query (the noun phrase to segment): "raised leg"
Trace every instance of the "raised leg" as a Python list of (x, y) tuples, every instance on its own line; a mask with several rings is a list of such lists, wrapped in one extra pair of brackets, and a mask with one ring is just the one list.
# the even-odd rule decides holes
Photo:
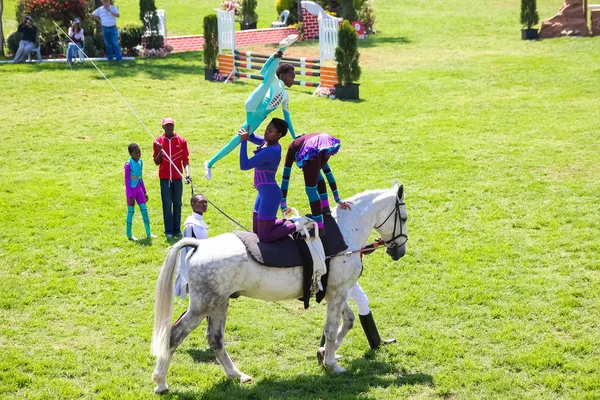
[(238, 369), (229, 356), (225, 349), (224, 342), (224, 330), (229, 302), (228, 298), (208, 316), (208, 325), (206, 335), (208, 343), (213, 350), (214, 350), (216, 359), (223, 367), (228, 379), (239, 379), (241, 383), (250, 382), (252, 378), (238, 370)]

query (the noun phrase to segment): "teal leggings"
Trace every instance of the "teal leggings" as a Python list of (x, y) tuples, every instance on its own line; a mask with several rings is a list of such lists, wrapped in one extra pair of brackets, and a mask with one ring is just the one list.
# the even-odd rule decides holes
[[(276, 75), (276, 72), (281, 60), (280, 58), (275, 58), (271, 56), (261, 71), (261, 75), (263, 75), (264, 79), (248, 98), (245, 103), (246, 119), (241, 128), (247, 129), (251, 135), (270, 113), (274, 109), (268, 110), (269, 102), (264, 100)], [(207, 162), (209, 168), (212, 168), (214, 164), (220, 160), (236, 148), (240, 143), (240, 137), (236, 134), (222, 149)]]
[[(151, 236), (150, 223), (146, 205), (147, 204), (143, 203), (139, 204), (140, 212), (141, 212), (144, 223), (146, 234), (149, 238)], [(128, 238), (132, 237), (132, 226), (134, 211), (134, 206), (128, 206), (128, 211), (126, 220), (127, 224), (127, 236)]]

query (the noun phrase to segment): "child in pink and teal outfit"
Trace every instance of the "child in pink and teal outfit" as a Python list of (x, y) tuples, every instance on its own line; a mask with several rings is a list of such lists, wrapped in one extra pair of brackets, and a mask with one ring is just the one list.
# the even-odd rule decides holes
[(134, 212), (134, 208), (136, 201), (139, 206), (144, 223), (146, 234), (148, 238), (157, 237), (151, 234), (150, 223), (146, 205), (148, 198), (145, 186), (142, 177), (143, 163), (141, 159), (141, 149), (137, 143), (132, 143), (127, 147), (131, 158), (124, 166), (124, 177), (128, 209), (127, 218), (127, 236), (129, 240), (135, 241), (138, 239), (132, 235), (132, 224)]

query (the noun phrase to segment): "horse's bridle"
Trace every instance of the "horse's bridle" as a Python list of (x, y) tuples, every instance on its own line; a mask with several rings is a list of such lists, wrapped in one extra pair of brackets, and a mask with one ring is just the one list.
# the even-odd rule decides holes
[[(396, 196), (396, 200), (394, 208), (386, 218), (379, 226), (375, 227), (375, 229), (378, 229), (384, 225), (393, 214), (394, 216), (394, 226), (391, 240), (386, 240), (385, 243), (386, 247), (391, 243), (393, 243), (397, 238), (403, 237), (404, 241), (401, 246), (405, 244), (408, 240), (408, 236), (403, 232), (402, 227), (402, 219), (400, 210), (400, 206), (406, 204)], [(396, 234), (397, 225), (400, 220), (399, 227), (400, 225), (400, 233)], [(391, 248), (398, 246), (395, 242)]]

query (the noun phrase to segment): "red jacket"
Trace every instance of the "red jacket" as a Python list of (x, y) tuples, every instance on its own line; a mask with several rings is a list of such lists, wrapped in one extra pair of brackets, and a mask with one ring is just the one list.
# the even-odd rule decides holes
[[(182, 137), (174, 133), (172, 138), (168, 139), (163, 132), (163, 135), (157, 138), (153, 145), (154, 150), (153, 159), (160, 153), (156, 143), (158, 142), (176, 167), (181, 173), (185, 173), (184, 166), (189, 164), (189, 154), (186, 140)], [(164, 154), (162, 154), (162, 159), (159, 168), (159, 179), (181, 180), (183, 178), (178, 171), (172, 165)]]

